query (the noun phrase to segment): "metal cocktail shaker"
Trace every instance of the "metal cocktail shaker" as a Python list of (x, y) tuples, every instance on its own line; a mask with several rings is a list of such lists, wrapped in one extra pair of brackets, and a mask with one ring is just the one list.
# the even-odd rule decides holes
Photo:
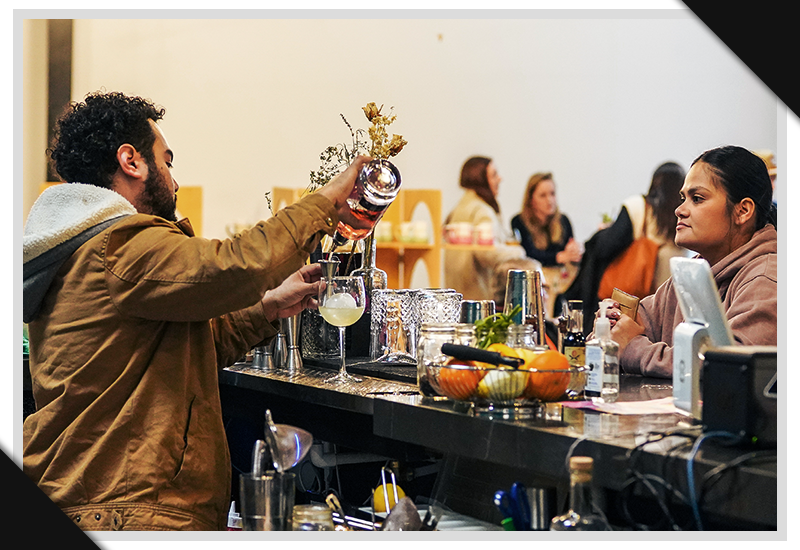
[(504, 313), (508, 314), (517, 306), (521, 306), (521, 310), (513, 318), (513, 322), (517, 324), (532, 324), (536, 326), (537, 338), (537, 344), (546, 345), (544, 325), (544, 305), (541, 274), (538, 270), (508, 270), (504, 306)]

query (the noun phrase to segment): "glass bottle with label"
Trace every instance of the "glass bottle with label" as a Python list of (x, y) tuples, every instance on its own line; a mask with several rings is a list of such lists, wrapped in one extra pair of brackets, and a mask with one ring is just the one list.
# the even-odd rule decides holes
[(580, 370), (573, 370), (567, 390), (567, 394), (570, 399), (582, 399), (586, 382), (586, 372), (583, 370), (586, 364), (585, 357), (585, 337), (583, 333), (583, 313), (581, 300), (569, 300), (567, 306), (567, 323), (566, 332), (562, 341), (562, 352), (566, 356), (570, 366)]
[(550, 527), (550, 531), (597, 531), (608, 530), (609, 526), (603, 517), (594, 510), (592, 479), (593, 473), (593, 458), (584, 456), (575, 456), (570, 458), (570, 491), (569, 495), (570, 509), (564, 514), (553, 518)]
[(374, 226), (382, 217), (386, 210), (396, 197), (400, 189), (401, 181), (400, 173), (392, 163), (384, 159), (375, 159), (364, 165), (357, 178), (352, 192), (347, 200), (352, 216), (360, 221), (364, 227), (355, 228), (341, 219), (334, 235), (333, 240), (336, 245), (340, 245), (349, 240), (359, 240), (364, 238), (372, 232)]

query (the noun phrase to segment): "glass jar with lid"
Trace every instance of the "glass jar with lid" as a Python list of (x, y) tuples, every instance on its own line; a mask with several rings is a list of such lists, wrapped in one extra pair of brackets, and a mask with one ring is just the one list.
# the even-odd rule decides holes
[(533, 325), (528, 325), (510, 324), (508, 328), (506, 340), (505, 344), (512, 348), (524, 348), (534, 350), (544, 350), (545, 348), (537, 345), (537, 335)]
[(308, 504), (306, 505), (295, 505), (293, 509), (292, 520), (292, 531), (331, 531), (335, 530), (330, 507), (317, 504)]
[(429, 378), (429, 367), (437, 365), (443, 365), (449, 357), (441, 352), (442, 343), (456, 343), (456, 323), (439, 323), (427, 322), (420, 325), (420, 335), (417, 350), (417, 379), (420, 392), (425, 397), (438, 397), (439, 395), (431, 384)]
[(454, 343), (467, 346), (475, 347), (477, 342), (475, 328), (474, 324), (470, 323), (458, 323), (454, 325), (455, 327), (455, 339)]

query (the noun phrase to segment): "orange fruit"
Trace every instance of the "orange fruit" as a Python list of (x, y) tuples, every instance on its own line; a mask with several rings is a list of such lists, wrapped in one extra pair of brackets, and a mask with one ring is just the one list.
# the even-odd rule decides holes
[[(386, 500), (384, 497), (384, 493), (383, 484), (376, 486), (374, 494), (374, 511), (377, 513), (387, 512), (386, 507)], [(398, 486), (396, 487), (398, 500), (395, 502), (394, 490), (395, 486), (391, 483), (386, 483), (386, 495), (388, 496), (389, 506), (389, 510), (391, 510), (399, 500), (406, 496), (402, 488)]]
[(541, 352), (534, 352), (530, 350), (518, 350), (525, 361), (524, 369), (538, 371), (540, 372), (530, 372), (524, 396), (528, 398), (535, 398), (545, 402), (550, 401), (556, 401), (564, 395), (570, 380), (569, 363), (565, 355), (555, 350), (548, 350)]
[[(441, 367), (437, 378), (439, 388), (444, 395), (453, 399), (462, 400), (466, 400), (470, 398), (475, 391), (482, 377), (480, 371), (476, 369), (454, 367), (449, 369), (447, 365)], [(460, 361), (451, 363), (449, 360), (448, 365), (453, 365), (462, 364), (475, 366), (473, 361)]]
[[(502, 356), (520, 358), (520, 356), (517, 349), (511, 347), (503, 343), (491, 343), (485, 350), (498, 353), (502, 355)], [(495, 368), (498, 366), (493, 364), (487, 363), (476, 363), (479, 365), (486, 368)]]

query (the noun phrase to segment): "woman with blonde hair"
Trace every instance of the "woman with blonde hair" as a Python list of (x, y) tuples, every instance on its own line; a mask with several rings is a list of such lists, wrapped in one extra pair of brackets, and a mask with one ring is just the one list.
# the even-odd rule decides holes
[(558, 314), (556, 310), (556, 297), (567, 289), (576, 276), (582, 256), (582, 247), (574, 238), (571, 224), (567, 216), (560, 212), (557, 204), (554, 180), (551, 172), (538, 172), (529, 179), (523, 199), (522, 211), (511, 220), (511, 227), (518, 238), (528, 257), (537, 261), (542, 265), (542, 270), (551, 285), (550, 297), (546, 303), (546, 315), (551, 318)]
[(552, 173), (539, 172), (535, 174), (529, 179), (525, 193), (521, 213), (516, 215), (511, 222), (512, 230), (519, 235), (520, 242), (529, 257), (537, 260), (544, 266), (564, 265), (570, 263), (579, 263), (582, 255), (580, 245), (575, 241), (571, 224), (567, 216), (560, 212), (556, 200), (555, 186)]

